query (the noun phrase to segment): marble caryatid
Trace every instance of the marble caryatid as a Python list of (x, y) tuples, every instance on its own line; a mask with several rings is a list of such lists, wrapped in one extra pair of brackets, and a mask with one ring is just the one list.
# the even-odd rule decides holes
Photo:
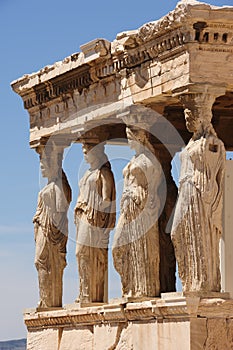
[(138, 129), (134, 127), (127, 127), (126, 131), (129, 145), (136, 153), (127, 166), (123, 169), (124, 183), (124, 187), (121, 202), (121, 208), (120, 217), (116, 229), (113, 246), (113, 257), (114, 265), (121, 278), (123, 297), (130, 297), (134, 298), (143, 297), (154, 297), (159, 295), (160, 291), (160, 281), (159, 274), (160, 262), (159, 239), (158, 218), (160, 210), (160, 199), (158, 194), (158, 190), (162, 177), (162, 170), (160, 164), (155, 156), (153, 152), (153, 148), (149, 140), (149, 133), (142, 129)]
[(42, 308), (57, 307), (62, 307), (63, 279), (63, 271), (66, 265), (66, 247), (68, 235), (68, 224), (67, 213), (71, 200), (71, 190), (66, 176), (62, 168), (62, 153), (58, 152), (55, 145), (47, 145), (44, 147), (39, 147), (37, 150), (40, 156), (40, 163), (42, 176), (48, 178), (48, 184), (39, 192), (38, 199), (38, 203), (36, 213), (33, 219), (36, 246), (35, 259), (35, 263), (38, 273), (40, 295), (40, 299), (38, 307)]
[(75, 222), (77, 229), (77, 240), (76, 253), (79, 275), (79, 296), (77, 300), (81, 303), (107, 302), (108, 264), (108, 248), (110, 231), (114, 228), (116, 215), (115, 206), (115, 185), (110, 163), (104, 151), (104, 143), (98, 145), (85, 142), (83, 144), (84, 159), (90, 164), (90, 169), (86, 171), (79, 184), (80, 191), (75, 209)]
[(178, 264), (179, 275), (183, 286), (183, 291), (216, 292), (220, 291), (219, 244), (222, 228), (222, 213), (223, 193), (225, 162), (225, 151), (223, 143), (217, 136), (211, 123), (212, 114), (210, 109), (206, 108), (202, 105), (191, 109), (187, 108), (184, 110), (187, 129), (194, 134), (187, 145), (182, 151), (180, 155), (181, 163), (181, 170), (179, 184), (179, 193), (174, 218), (172, 230), (172, 239)]

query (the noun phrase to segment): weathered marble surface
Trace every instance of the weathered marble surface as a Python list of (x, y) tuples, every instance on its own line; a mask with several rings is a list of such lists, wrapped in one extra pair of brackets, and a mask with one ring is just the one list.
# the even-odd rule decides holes
[[(132, 108), (145, 106), (158, 113), (161, 117), (165, 114), (168, 121), (173, 124), (186, 144), (190, 137), (185, 127), (182, 102), (179, 97), (195, 94), (208, 95), (211, 89), (219, 92), (212, 101), (213, 123), (218, 135), (223, 140), (227, 150), (233, 150), (232, 128), (233, 124), (233, 68), (232, 63), (233, 41), (233, 7), (217, 7), (191, 0), (178, 2), (175, 10), (157, 21), (145, 24), (137, 30), (120, 33), (112, 43), (102, 39), (96, 39), (82, 46), (80, 53), (75, 53), (51, 66), (46, 67), (35, 73), (23, 77), (12, 83), (13, 90), (21, 96), (30, 117), (30, 144), (33, 149), (42, 145), (44, 138), (59, 134), (68, 144), (81, 141), (82, 134), (94, 126), (104, 125), (110, 131), (111, 137), (120, 140), (125, 139), (125, 129), (119, 124), (128, 124), (122, 116), (130, 116)], [(232, 300), (226, 300), (219, 296), (214, 299), (201, 298), (200, 304), (197, 296), (192, 299), (182, 297), (178, 300), (172, 301), (161, 300), (141, 304), (111, 305), (100, 308), (80, 309), (76, 306), (68, 310), (29, 313), (25, 314), (25, 322), (28, 328), (28, 349), (71, 349), (77, 347), (88, 349), (131, 349), (159, 347), (165, 349), (174, 349), (174, 338), (179, 349), (212, 349), (216, 347), (232, 348), (232, 327), (233, 311)], [(210, 231), (215, 233), (213, 245), (209, 245), (212, 267), (208, 266), (210, 279), (202, 284), (205, 273), (200, 268), (202, 262), (194, 258), (198, 268), (199, 287), (205, 290), (219, 290), (218, 265), (216, 248), (220, 231), (219, 220), (215, 214)], [(207, 137), (202, 136), (193, 142), (210, 150), (211, 157), (206, 156), (206, 161), (216, 165), (212, 153), (218, 153), (222, 143), (213, 135), (209, 138), (206, 131)], [(168, 246), (171, 257), (166, 263), (166, 275), (163, 281), (164, 290), (170, 290), (174, 284), (174, 261), (169, 238), (162, 247)], [(173, 199), (170, 198), (160, 224), (165, 235), (167, 221), (172, 209)], [(167, 149), (181, 147), (181, 143), (174, 145), (174, 140), (167, 133), (164, 145)], [(175, 241), (178, 236), (174, 227), (174, 241), (178, 251), (181, 275), (184, 253)], [(200, 205), (200, 197), (196, 190), (194, 208), (210, 208), (212, 199), (206, 204)], [(191, 288), (187, 277), (191, 271), (185, 271), (184, 281)], [(164, 152), (159, 147), (160, 159), (164, 159)], [(217, 179), (215, 171), (210, 171), (210, 175)], [(169, 166), (163, 164), (167, 176)], [(193, 211), (193, 203), (189, 203), (189, 209)], [(221, 206), (221, 198), (217, 210), (212, 211), (216, 213)], [(173, 186), (171, 182), (168, 189), (172, 191)], [(172, 281), (169, 280), (171, 266)], [(162, 118), (154, 119), (159, 123)], [(204, 120), (210, 120), (208, 114)], [(198, 252), (192, 248), (192, 253)]]
[[(225, 87), (226, 91), (215, 106), (216, 117), (222, 121), (217, 124), (217, 132), (220, 137), (224, 136), (226, 147), (233, 149), (233, 142), (229, 130), (232, 126), (232, 106), (233, 72), (231, 57), (233, 50), (233, 22), (232, 17), (233, 7), (218, 7), (203, 3), (191, 1), (180, 1), (174, 10), (162, 18), (153, 22), (147, 23), (137, 30), (119, 33), (111, 44), (107, 40), (95, 39), (89, 43), (82, 45), (81, 52), (75, 53), (58, 62), (53, 65), (45, 67), (38, 72), (26, 75), (11, 84), (13, 88), (22, 98), (30, 116), (30, 141), (33, 148), (41, 137), (59, 133), (67, 133), (72, 140), (76, 140), (80, 133), (87, 124), (92, 123), (99, 125), (103, 119), (115, 122), (126, 106), (137, 104), (152, 106), (162, 113), (167, 105), (182, 109), (174, 93), (182, 93), (190, 90), (194, 86), (199, 86), (203, 92), (207, 85), (219, 87)], [(184, 125), (180, 126), (182, 116), (175, 121), (177, 129), (181, 128), (185, 137)]]
[(217, 136), (211, 123), (212, 114), (211, 109), (213, 99), (209, 99), (207, 95), (203, 94), (198, 94), (195, 96), (188, 96), (185, 102), (189, 108), (185, 108), (185, 114), (186, 124), (189, 131), (193, 132), (193, 136), (186, 147), (181, 153), (181, 171), (179, 183), (179, 194), (171, 233), (178, 265), (179, 275), (181, 279), (183, 287), (183, 291), (220, 291), (220, 285), (221, 279), (220, 272), (219, 245), (222, 229), (223, 192), (224, 186), (225, 162), (226, 158), (224, 144)]
[(113, 249), (113, 254), (114, 266), (121, 277), (122, 289), (122, 295), (128, 297), (157, 296), (160, 292), (160, 282), (159, 275), (160, 259), (158, 218), (160, 214), (160, 199), (158, 193), (158, 189), (162, 179), (162, 171), (160, 163), (155, 157), (153, 148), (149, 140), (149, 133), (144, 130), (136, 129), (132, 127), (127, 127), (126, 131), (130, 147), (137, 153), (123, 171), (124, 181), (124, 187), (121, 202), (121, 211), (114, 238)]
[(223, 349), (231, 349), (233, 345), (233, 300), (221, 298), (221, 293), (216, 297), (208, 298), (190, 297), (177, 293), (168, 293), (162, 298), (140, 303), (112, 304), (99, 307), (85, 308), (80, 309), (75, 305), (69, 305), (62, 310), (36, 313), (31, 310), (25, 313), (25, 322), (28, 328), (28, 350), (40, 349), (47, 350), (55, 349), (64, 350), (76, 350), (77, 348), (85, 350), (107, 350), (111, 349), (124, 350), (154, 349), (173, 350), (174, 346), (180, 350), (202, 350)]
[(114, 178), (111, 170), (111, 166), (105, 153), (103, 144), (98, 145), (86, 143), (83, 144), (84, 157), (90, 165), (90, 169), (85, 173), (79, 184), (80, 193), (75, 208), (75, 222), (77, 229), (76, 244), (76, 252), (79, 274), (79, 296), (77, 300), (82, 303), (99, 302), (106, 302), (108, 298), (107, 294), (108, 274), (108, 253), (109, 233), (114, 228), (116, 215), (115, 202), (115, 187)]
[(40, 192), (38, 196), (38, 203), (36, 213), (33, 219), (34, 227), (36, 248), (35, 257), (35, 263), (38, 273), (40, 296), (38, 307), (42, 308), (51, 307), (62, 307), (62, 293), (63, 287), (62, 283), (63, 277), (63, 271), (66, 265), (66, 245), (68, 237), (68, 224), (67, 213), (71, 199), (71, 190), (66, 176), (62, 168), (62, 156), (53, 145), (47, 145), (44, 147), (40, 147), (38, 151), (40, 155), (41, 170), (42, 176), (48, 178), (48, 183)]

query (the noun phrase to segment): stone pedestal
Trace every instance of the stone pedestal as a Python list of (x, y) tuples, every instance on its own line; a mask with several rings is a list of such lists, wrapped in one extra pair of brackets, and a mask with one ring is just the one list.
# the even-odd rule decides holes
[(175, 350), (232, 349), (233, 345), (233, 300), (228, 298), (228, 293), (214, 293), (209, 296), (193, 294), (185, 295), (181, 293), (167, 293), (162, 295), (161, 299), (156, 299), (124, 304), (120, 302), (106, 305), (80, 308), (78, 304), (68, 305), (59, 310), (51, 310), (38, 312), (34, 310), (25, 310), (24, 319), (28, 329), (27, 350), (49, 350), (53, 349), (66, 350), (126, 350), (130, 349), (135, 350), (148, 349)]

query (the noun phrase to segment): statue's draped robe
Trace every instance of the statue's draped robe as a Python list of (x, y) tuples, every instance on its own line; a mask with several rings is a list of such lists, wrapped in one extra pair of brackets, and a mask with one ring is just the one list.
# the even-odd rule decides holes
[[(115, 204), (115, 188), (113, 175), (111, 171), (110, 164), (107, 163), (99, 169), (89, 169), (79, 183), (80, 192), (75, 209), (75, 220), (77, 228), (77, 238), (76, 255), (78, 264), (80, 285), (79, 288), (79, 300), (82, 302), (103, 302), (106, 297), (105, 292), (108, 269), (108, 247), (110, 230), (114, 228), (116, 215)], [(109, 181), (112, 185), (109, 205), (103, 202), (103, 181)]]
[(39, 192), (38, 199), (38, 203), (36, 213), (33, 219), (35, 230), (36, 253), (35, 254), (35, 264), (38, 271), (40, 295), (40, 302), (39, 306), (44, 307), (58, 307), (62, 306), (62, 283), (63, 271), (66, 265), (66, 246), (68, 235), (68, 224), (67, 213), (71, 199), (71, 190), (66, 177), (64, 173), (62, 175), (62, 180), (58, 179), (50, 183)]
[(220, 291), (219, 247), (219, 241), (222, 230), (222, 217), (223, 187), (225, 163), (225, 151), (223, 143), (216, 137), (211, 135), (203, 136), (196, 140), (191, 140), (184, 150), (180, 153), (181, 163), (181, 170), (179, 188), (179, 194), (175, 212), (172, 230), (172, 239), (178, 264), (179, 275), (181, 279), (184, 291)]
[(116, 229), (113, 246), (113, 257), (114, 265), (121, 278), (123, 296), (130, 297), (157, 296), (160, 292), (159, 271), (159, 240), (158, 219), (160, 207), (160, 201), (157, 191), (161, 181), (161, 176), (162, 172), (161, 167), (157, 159), (148, 152), (133, 157), (129, 164), (123, 169), (124, 181), (124, 188), (121, 203), (121, 214)]

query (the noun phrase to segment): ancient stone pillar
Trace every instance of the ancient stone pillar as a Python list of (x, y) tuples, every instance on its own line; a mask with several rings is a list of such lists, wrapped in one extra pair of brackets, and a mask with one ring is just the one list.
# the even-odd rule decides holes
[(218, 93), (216, 88), (214, 92), (207, 88), (205, 92), (197, 91), (193, 93), (184, 94), (180, 97), (185, 109), (184, 111), (187, 129), (194, 134), (187, 145), (181, 153), (181, 170), (179, 184), (179, 195), (173, 222), (172, 233), (172, 239), (178, 264), (179, 274), (183, 287), (183, 291), (193, 291), (216, 292), (220, 291), (219, 246), (219, 242), (222, 231), (222, 214), (223, 194), (225, 163), (225, 150), (223, 142), (218, 138), (211, 123), (212, 115), (212, 106), (216, 97), (221, 94), (221, 89)]
[(107, 292), (108, 290), (108, 252), (109, 234), (115, 225), (115, 185), (110, 163), (104, 151), (104, 143), (97, 143), (100, 141), (91, 139), (91, 132), (82, 139), (84, 156), (85, 160), (90, 164), (90, 168), (85, 173), (79, 184), (80, 192), (75, 208), (74, 214), (77, 231), (77, 237), (76, 254), (78, 266), (80, 286), (78, 301), (82, 304), (89, 303), (100, 303), (107, 302), (108, 298)]
[(35, 257), (35, 263), (38, 273), (40, 295), (39, 308), (62, 307), (62, 292), (63, 288), (62, 283), (63, 275), (63, 271), (66, 265), (66, 246), (68, 235), (68, 224), (67, 213), (71, 199), (71, 190), (66, 176), (62, 168), (62, 162), (63, 150), (51, 141), (49, 141), (45, 144), (39, 145), (36, 149), (39, 154), (42, 176), (48, 178), (48, 184), (39, 192), (38, 199), (38, 203), (36, 213), (33, 219), (34, 227), (36, 248)]
[(127, 124), (126, 131), (129, 146), (135, 151), (135, 155), (123, 170), (124, 186), (121, 202), (121, 213), (116, 228), (113, 246), (113, 257), (114, 265), (121, 278), (123, 297), (133, 298), (150, 297), (158, 296), (160, 292), (160, 278), (159, 274), (160, 264), (160, 256), (159, 229), (158, 220), (160, 213), (161, 204), (158, 191), (163, 176), (161, 166), (154, 153), (154, 149), (151, 143), (149, 130), (152, 120), (156, 119), (153, 110), (150, 116), (145, 108), (141, 113), (132, 113), (125, 118)]

